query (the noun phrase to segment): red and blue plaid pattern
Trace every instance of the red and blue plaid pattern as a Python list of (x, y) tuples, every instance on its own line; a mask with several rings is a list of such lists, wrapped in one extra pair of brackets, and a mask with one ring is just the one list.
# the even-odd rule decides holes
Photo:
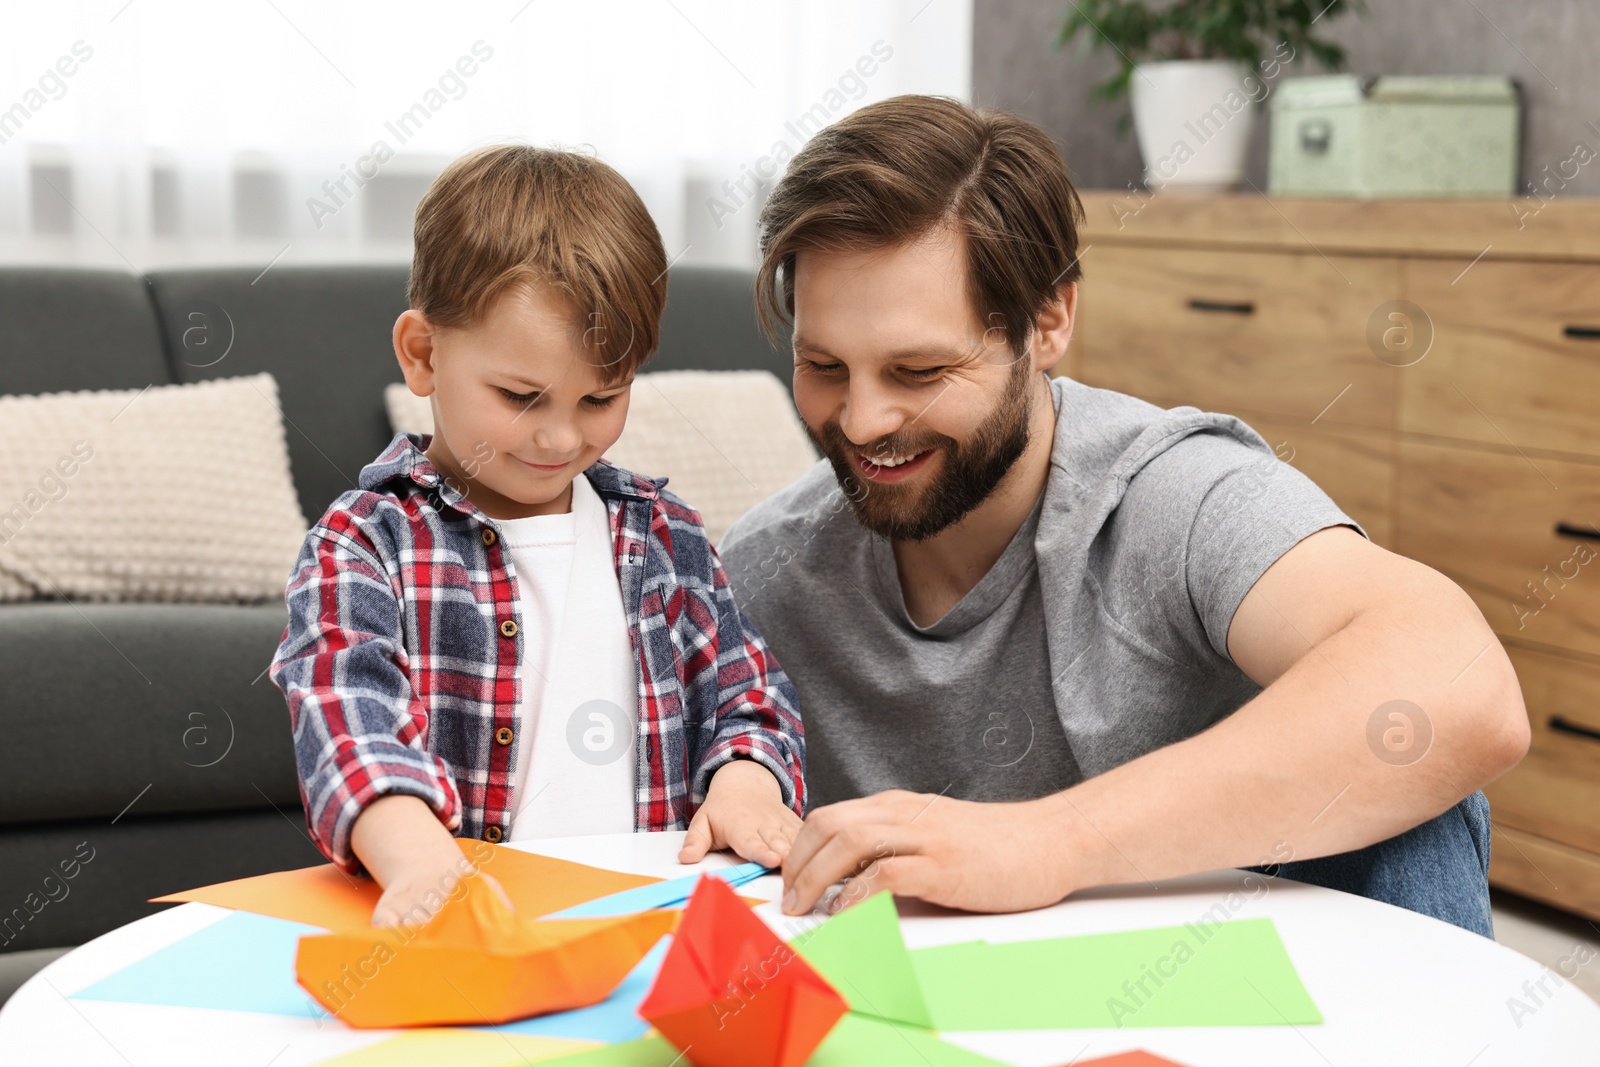
[[(358, 488), (342, 494), (308, 533), (285, 591), (290, 617), (269, 671), (288, 703), (303, 801), (312, 840), (334, 863), (353, 874), (363, 868), (350, 849), (350, 830), (360, 812), (381, 794), (417, 795), (459, 836), (498, 840), (508, 834), (517, 805), (513, 792), (514, 745), (496, 739), (500, 729), (516, 727), (522, 635), (516, 586), (493, 522), (442, 477), (424, 454), (430, 434), (397, 434), (385, 451), (361, 471)], [(785, 804), (804, 814), (803, 731), (793, 685), (739, 607), (697, 512), (653, 481), (600, 461), (584, 472), (606, 505), (614, 542), (614, 558), (638, 663), (639, 685), (635, 830), (683, 829), (703, 801), (713, 772), (735, 757), (757, 760), (777, 777)]]

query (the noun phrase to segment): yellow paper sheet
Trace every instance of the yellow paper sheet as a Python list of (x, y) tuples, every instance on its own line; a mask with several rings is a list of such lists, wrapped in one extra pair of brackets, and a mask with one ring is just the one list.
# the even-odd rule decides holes
[(554, 1038), (451, 1028), (431, 1028), (411, 1031), (320, 1063), (317, 1067), (442, 1067), (498, 1067), (509, 1062), (532, 1062), (601, 1047), (595, 1043)]

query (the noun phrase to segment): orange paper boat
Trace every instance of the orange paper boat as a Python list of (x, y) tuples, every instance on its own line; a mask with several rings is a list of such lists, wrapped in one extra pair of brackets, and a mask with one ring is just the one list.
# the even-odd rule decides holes
[(796, 1067), (803, 1064), (847, 1010), (847, 1003), (834, 988), (792, 948), (783, 942), (719, 879), (703, 876), (690, 898), (656, 981), (637, 1011), (696, 1067)]
[(380, 927), (301, 937), (295, 963), (297, 980), (326, 1010), (352, 1026), (362, 1028), (501, 1023), (529, 1016), (587, 1006), (603, 1001), (654, 944), (677, 924), (679, 912), (657, 911), (601, 919), (531, 920), (518, 917), (495, 887), (473, 874), (460, 882), (463, 887), (423, 926)]

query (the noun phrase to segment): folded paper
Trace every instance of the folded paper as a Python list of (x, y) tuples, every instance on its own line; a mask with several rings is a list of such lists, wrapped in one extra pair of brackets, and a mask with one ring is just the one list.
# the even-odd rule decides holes
[(643, 1037), (650, 1030), (649, 1025), (637, 1013), (637, 1009), (653, 983), (673, 939), (669, 934), (660, 940), (601, 1003), (571, 1010), (526, 1018), (490, 1028), (488, 1032), (566, 1038), (615, 1044)]
[(932, 1030), (933, 1024), (921, 992), (909, 952), (903, 940), (892, 895), (883, 891), (835, 914), (789, 941), (846, 999), (851, 1011)]
[[(370, 927), (372, 914), (383, 891), (372, 879), (349, 875), (330, 863), (318, 866), (239, 879), (154, 898), (152, 902), (200, 902), (299, 922), (332, 930)], [(501, 882), (519, 914), (530, 919), (622, 891), (659, 883), (662, 879), (613, 871), (474, 840), (456, 839), (465, 857)]]
[(638, 1010), (694, 1067), (796, 1067), (805, 1062), (847, 1011), (846, 1001), (821, 975), (745, 906), (723, 880), (703, 876), (690, 898), (654, 986)]
[(428, 923), (418, 926), (372, 927), (301, 938), (295, 960), (297, 981), (329, 1012), (354, 1027), (401, 1027), (458, 1024), (492, 1024), (601, 1003), (678, 919), (678, 912), (655, 911), (604, 919), (534, 920), (518, 916), (489, 882), (469, 874)]

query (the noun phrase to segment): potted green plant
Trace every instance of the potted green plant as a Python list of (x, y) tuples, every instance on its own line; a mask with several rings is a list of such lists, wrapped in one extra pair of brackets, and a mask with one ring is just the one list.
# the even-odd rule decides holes
[[(1141, 0), (1069, 0), (1069, 8), (1057, 44), (1084, 39), (1092, 51), (1113, 51), (1119, 60), (1116, 73), (1092, 89), (1090, 98), (1111, 102), (1130, 95), (1133, 123), (1144, 162), (1146, 186), (1210, 192), (1235, 188), (1244, 180), (1244, 160), (1256, 108), (1286, 65), (1308, 56), (1330, 71), (1342, 68), (1345, 54), (1340, 47), (1315, 35), (1316, 29), (1348, 10), (1364, 10), (1364, 0), (1184, 0), (1150, 3)], [(1125, 134), (1130, 117), (1126, 113), (1119, 118), (1118, 133)]]

